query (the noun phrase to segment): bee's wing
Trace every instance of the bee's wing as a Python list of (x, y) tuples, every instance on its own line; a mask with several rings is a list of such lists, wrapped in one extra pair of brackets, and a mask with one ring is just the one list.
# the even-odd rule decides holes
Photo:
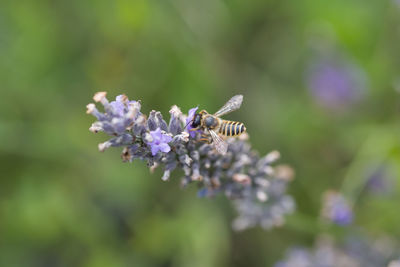
[(234, 96), (221, 108), (213, 115), (217, 116), (221, 116), (231, 112), (240, 108), (241, 104), (243, 100), (243, 95), (237, 95), (235, 96)]
[(217, 151), (222, 155), (226, 153), (228, 149), (228, 143), (225, 142), (215, 131), (211, 130), (209, 130), (209, 132), (212, 138), (213, 142), (214, 145)]

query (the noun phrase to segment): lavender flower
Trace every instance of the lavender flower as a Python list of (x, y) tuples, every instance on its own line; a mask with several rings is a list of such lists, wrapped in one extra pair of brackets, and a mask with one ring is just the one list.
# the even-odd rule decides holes
[(166, 134), (162, 133), (160, 128), (158, 128), (154, 131), (150, 131), (150, 135), (148, 139), (150, 139), (150, 141), (146, 144), (150, 145), (152, 154), (154, 156), (160, 151), (166, 153), (170, 151), (171, 149), (169, 145), (168, 144), (171, 140), (172, 142), (172, 137)]
[(324, 194), (323, 202), (322, 215), (324, 218), (329, 220), (338, 225), (344, 226), (350, 224), (353, 220), (353, 215), (352, 208), (344, 197), (339, 193), (331, 190)]
[(279, 262), (274, 265), (274, 267), (295, 267), (293, 266), (300, 267), (311, 267), (310, 262), (312, 262), (312, 258), (313, 256), (310, 252), (303, 248), (294, 248), (289, 251), (288, 251), (286, 256), (286, 260), (282, 261)]
[[(241, 230), (258, 225), (266, 229), (284, 224), (284, 216), (294, 210), (294, 201), (286, 192), (286, 186), (294, 176), (291, 168), (284, 165), (273, 167), (272, 165), (280, 156), (278, 152), (272, 152), (260, 158), (247, 141), (248, 135), (244, 134), (238, 139), (227, 139), (229, 146), (226, 154), (222, 155), (215, 150), (212, 144), (206, 144), (198, 141), (199, 136), (193, 131), (185, 131), (184, 126), (191, 121), (198, 108), (190, 109), (185, 123), (185, 117), (177, 106), (173, 106), (170, 111), (171, 118), (168, 125), (164, 120), (160, 112), (152, 110), (147, 118), (140, 111), (140, 101), (130, 101), (123, 94), (110, 103), (107, 99), (105, 91), (95, 94), (94, 101), (102, 103), (105, 112), (100, 112), (94, 104), (87, 105), (87, 113), (96, 117), (97, 121), (92, 124), (90, 130), (95, 133), (103, 131), (112, 137), (109, 140), (99, 145), (99, 150), (103, 151), (110, 147), (123, 147), (121, 156), (124, 162), (131, 162), (136, 159), (144, 160), (151, 169), (162, 165), (164, 169), (163, 181), (169, 180), (174, 169), (182, 169), (184, 174), (181, 183), (183, 187), (195, 182), (200, 186), (198, 197), (212, 197), (218, 194), (224, 194), (232, 200), (239, 213), (238, 217), (233, 223), (234, 229)], [(190, 123), (187, 130), (191, 129)]]
[[(286, 258), (283, 260), (275, 264), (274, 267), (370, 267), (385, 266), (392, 267), (387, 265), (396, 250), (394, 244), (389, 240), (382, 238), (375, 240), (367, 240), (363, 238), (353, 236), (341, 244), (336, 244), (331, 238), (324, 236), (317, 241), (313, 249), (297, 248), (290, 249), (286, 254)], [(398, 261), (392, 261), (390, 264), (397, 267)], [(398, 258), (398, 254), (394, 256)]]
[(389, 263), (387, 267), (400, 267), (400, 259), (396, 260), (394, 260)]
[(385, 166), (381, 166), (371, 174), (370, 175), (366, 185), (366, 189), (370, 192), (374, 194), (384, 194), (389, 192), (392, 187), (391, 178)]
[(307, 85), (316, 102), (327, 109), (338, 110), (348, 107), (358, 102), (363, 96), (366, 86), (365, 76), (359, 68), (347, 62), (336, 59), (327, 59), (321, 59), (311, 65), (307, 74)]
[(186, 119), (186, 128), (191, 138), (195, 138), (197, 133), (201, 132), (200, 130), (192, 131), (193, 127), (191, 126), (191, 122), (192, 122), (197, 110), (198, 110), (198, 107), (194, 107), (196, 108), (193, 108), (188, 111), (188, 115)]

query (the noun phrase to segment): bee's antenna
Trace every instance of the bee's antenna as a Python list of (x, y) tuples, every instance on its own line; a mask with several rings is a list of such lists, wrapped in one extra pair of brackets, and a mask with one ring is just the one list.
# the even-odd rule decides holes
[(190, 123), (194, 121), (194, 118), (188, 122), (185, 126), (184, 129), (186, 129), (186, 128)]

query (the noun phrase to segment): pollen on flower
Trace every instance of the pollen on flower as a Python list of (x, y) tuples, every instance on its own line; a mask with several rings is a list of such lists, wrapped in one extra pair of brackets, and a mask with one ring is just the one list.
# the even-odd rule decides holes
[(126, 103), (128, 102), (128, 97), (124, 94), (117, 96), (116, 100), (121, 102)]
[(106, 92), (97, 92), (94, 96), (93, 98), (95, 102), (102, 102), (103, 98), (104, 100), (107, 94)]
[(89, 129), (89, 131), (94, 132), (92, 133), (97, 133), (102, 130), (102, 126), (101, 123), (97, 122), (96, 122), (94, 123), (93, 123)]
[(261, 171), (267, 175), (271, 176), (274, 175), (275, 169), (273, 167), (269, 166), (265, 166), (259, 169), (261, 170)]
[(287, 165), (284, 164), (276, 166), (275, 171), (275, 176), (279, 179), (281, 179), (287, 181), (291, 181), (294, 179), (295, 175), (293, 168)]
[(90, 103), (86, 106), (87, 110), (86, 113), (89, 114), (90, 114), (94, 111), (96, 107), (95, 108), (95, 104), (91, 103)]
[(251, 184), (251, 180), (249, 176), (245, 174), (237, 173), (239, 174), (234, 174), (233, 176), (233, 180), (238, 183), (247, 185), (250, 184)]
[(102, 143), (98, 144), (98, 148), (100, 152), (104, 152), (106, 148), (107, 149), (109, 147), (107, 142)]
[(199, 171), (195, 171), (192, 176), (191, 178), (195, 181), (200, 181), (204, 178), (200, 175)]
[(243, 132), (245, 133), (240, 134), (238, 138), (241, 140), (245, 141), (249, 139), (249, 136), (247, 132)]
[(260, 190), (261, 191), (256, 192), (258, 193), (256, 194), (258, 199), (262, 202), (263, 202), (267, 201), (268, 197), (268, 196), (265, 192)]
[(280, 157), (280, 152), (278, 151), (273, 151), (269, 153), (265, 156), (266, 161), (270, 162), (274, 162), (278, 160)]
[(144, 138), (145, 142), (150, 143), (152, 143), (154, 139), (153, 138), (152, 134), (148, 133), (145, 133)]
[(170, 110), (169, 112), (172, 116), (179, 117), (183, 114), (182, 113), (180, 109), (175, 105), (173, 105)]

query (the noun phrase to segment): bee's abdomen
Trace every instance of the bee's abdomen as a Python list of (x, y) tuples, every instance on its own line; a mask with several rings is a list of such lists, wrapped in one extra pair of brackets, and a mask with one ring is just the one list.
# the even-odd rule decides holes
[(246, 129), (243, 123), (232, 121), (230, 121), (224, 120), (221, 125), (219, 132), (221, 135), (230, 136), (236, 136), (241, 134), (246, 131)]

